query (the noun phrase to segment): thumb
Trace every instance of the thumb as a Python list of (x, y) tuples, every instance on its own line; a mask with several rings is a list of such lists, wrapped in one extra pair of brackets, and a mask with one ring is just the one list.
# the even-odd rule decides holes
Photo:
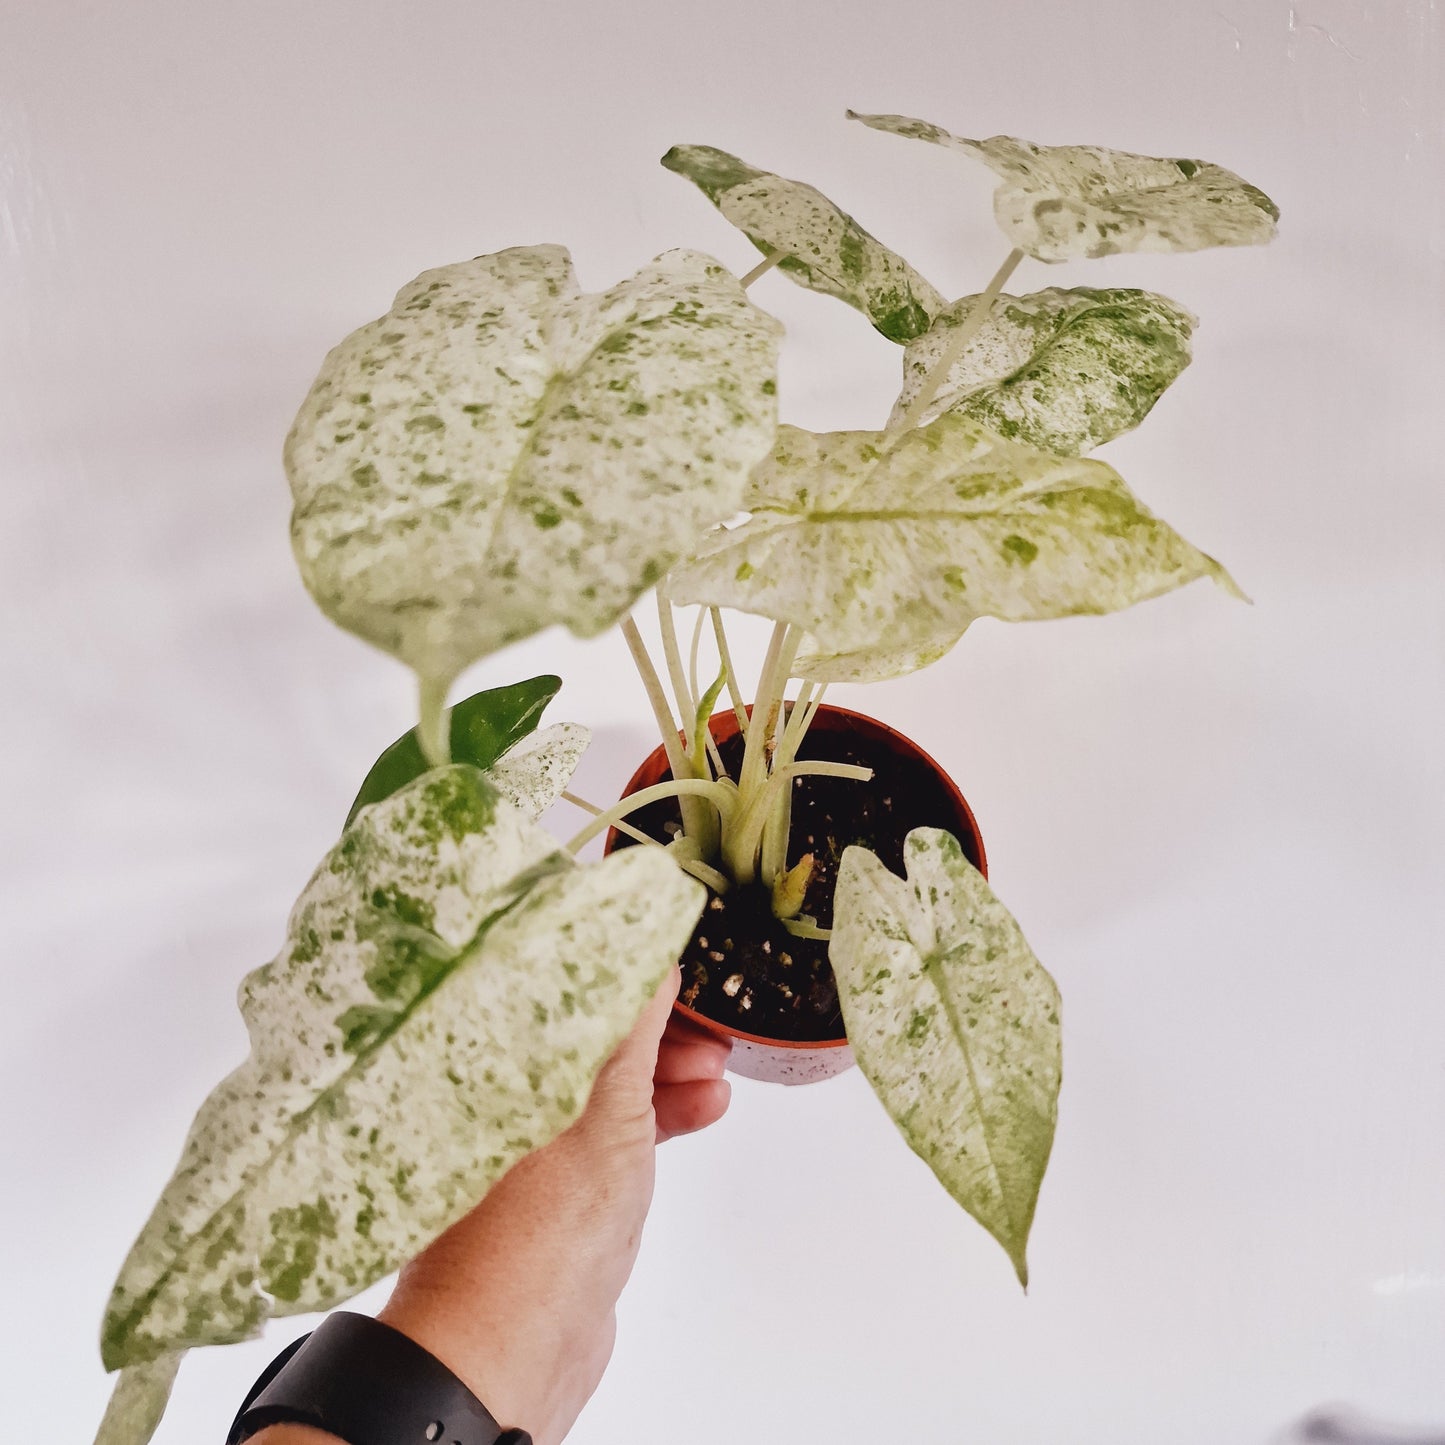
[(672, 968), (644, 1009), (637, 1022), (598, 1075), (582, 1121), (609, 1124), (644, 1122), (652, 1128), (653, 1083), (660, 1042), (680, 987), (680, 970)]

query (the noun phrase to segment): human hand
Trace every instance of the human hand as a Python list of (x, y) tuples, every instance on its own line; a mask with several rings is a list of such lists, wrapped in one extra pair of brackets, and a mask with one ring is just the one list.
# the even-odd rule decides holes
[[(377, 1317), (421, 1344), (460, 1377), (504, 1426), (519, 1426), (530, 1432), (536, 1445), (558, 1445), (598, 1385), (613, 1348), (616, 1303), (633, 1267), (654, 1188), (654, 1144), (714, 1123), (726, 1111), (730, 1090), (722, 1076), (729, 1045), (669, 1014), (680, 981), (675, 971), (599, 1075), (584, 1113), (557, 1140), (513, 1166), (475, 1209), (403, 1269), (392, 1297)], [(253, 1437), (255, 1445), (335, 1445), (330, 1436), (301, 1427), (273, 1426)]]

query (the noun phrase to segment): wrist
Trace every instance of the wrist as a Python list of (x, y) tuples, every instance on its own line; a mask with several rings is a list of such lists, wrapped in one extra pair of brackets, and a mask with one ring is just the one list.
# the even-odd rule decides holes
[[(560, 1443), (597, 1386), (611, 1354), (615, 1333), (614, 1304), (630, 1266), (640, 1231), (627, 1210), (631, 1237), (614, 1228), (615, 1200), (628, 1192), (606, 1177), (616, 1166), (615, 1151), (600, 1164), (588, 1156), (589, 1141), (575, 1129), (513, 1167), (477, 1209), (447, 1232), (403, 1270), (391, 1298), (377, 1318), (422, 1346), (457, 1375), (501, 1423), (526, 1429), (538, 1445)], [(646, 1162), (651, 1163), (652, 1145), (647, 1139)]]
[(338, 1438), (327, 1432), (309, 1426), (287, 1423), (268, 1426), (251, 1437), (246, 1445), (338, 1445)]
[(538, 1440), (546, 1438), (542, 1427), (555, 1411), (552, 1384), (523, 1340), (501, 1338), (485, 1320), (468, 1321), (451, 1316), (445, 1305), (409, 1294), (380, 1311), (376, 1318), (414, 1341), (450, 1369), (504, 1426), (524, 1428)]

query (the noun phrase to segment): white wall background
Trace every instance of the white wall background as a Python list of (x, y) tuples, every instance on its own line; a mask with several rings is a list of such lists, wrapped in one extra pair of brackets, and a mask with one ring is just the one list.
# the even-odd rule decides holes
[[(107, 1395), (93, 1340), (113, 1272), (170, 1168), (194, 1106), (243, 1050), (234, 983), (275, 951), (288, 905), (334, 835), (365, 765), (410, 719), (403, 670), (328, 626), (302, 592), (288, 550), (280, 441), (324, 351), (422, 268), (520, 242), (568, 242), (585, 286), (601, 287), (677, 243), (751, 265), (747, 243), (655, 159), (674, 141), (707, 141), (821, 186), (953, 295), (977, 287), (1000, 259), (985, 174), (955, 156), (845, 124), (843, 107), (916, 113), (961, 130), (1203, 156), (1236, 169), (1277, 197), (1285, 223), (1272, 249), (1026, 269), (1015, 283), (1155, 285), (1203, 315), (1195, 363), (1143, 430), (1104, 453), (1185, 534), (1226, 560), (1257, 603), (1245, 609), (1204, 585), (1114, 618), (1018, 629), (984, 622), (947, 663), (901, 683), (837, 698), (903, 726), (952, 768), (979, 813), (998, 883), (1063, 987), (1067, 1085), (1023, 1298), (1000, 1251), (954, 1209), (901, 1144), (857, 1075), (796, 1092), (739, 1084), (731, 1116), (711, 1134), (669, 1146), (612, 1373), (573, 1437), (579, 1444), (904, 1439), (941, 1445), (1259, 1445), (1331, 1401), (1398, 1424), (1445, 1429), (1445, 794), (1441, 464), (1444, 24), (1436, 0), (1081, 0), (572, 4), (6, 0), (0, 8), (0, 715), (4, 725), (0, 1348), (8, 1439), (85, 1441)], [(788, 323), (783, 415), (806, 426), (882, 424), (899, 359), (858, 315), (772, 275), (754, 293)], [(546, 635), (488, 661), (465, 681), (480, 687), (551, 669), (568, 679), (555, 711), (598, 730), (586, 790), (614, 790), (652, 740), (619, 643)], [(217, 1441), (260, 1363), (305, 1322), (288, 1322), (257, 1345), (193, 1355), (159, 1441)]]

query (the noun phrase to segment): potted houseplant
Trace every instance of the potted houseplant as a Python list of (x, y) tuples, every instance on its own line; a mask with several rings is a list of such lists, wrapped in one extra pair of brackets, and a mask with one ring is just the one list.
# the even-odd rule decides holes
[[(1237, 593), (1225, 570), (1144, 508), (1113, 469), (1082, 454), (1137, 424), (1188, 361), (1193, 317), (1165, 297), (1131, 289), (1004, 292), (1019, 262), (1268, 241), (1278, 214), (1264, 194), (1218, 166), (1089, 148), (964, 139), (901, 116), (857, 116), (869, 126), (961, 150), (999, 174), (995, 207), (1010, 253), (982, 292), (951, 301), (820, 193), (706, 146), (675, 147), (663, 163), (694, 182), (764, 255), (741, 281), (708, 255), (671, 251), (603, 294), (579, 294), (561, 247), (522, 247), (425, 273), (328, 355), (286, 441), (295, 551), (307, 586), (328, 616), (412, 666), (419, 680), (419, 723), (372, 768), (340, 838), (301, 893), (276, 960), (246, 977), (240, 996), (252, 1053), (203, 1103), (173, 1177), (122, 1268), (103, 1324), (103, 1363), (121, 1373), (100, 1437), (137, 1445), (155, 1428), (184, 1350), (254, 1336), (268, 1317), (333, 1307), (391, 1270), (470, 1209), (511, 1164), (556, 1136), (583, 1107), (594, 1076), (669, 970), (684, 962), (681, 1005), (739, 1041), (734, 1063), (760, 1077), (821, 1077), (854, 1057), (912, 1147), (1026, 1276), (1025, 1245), (1053, 1136), (1060, 1061), (1058, 992), (984, 878), (983, 844), (963, 798), (932, 761), (885, 726), (824, 704), (827, 684), (893, 678), (941, 659), (981, 615), (1017, 621), (1114, 611), (1205, 576)], [(587, 637), (620, 625), (662, 737), (624, 795), (560, 848), (534, 819), (561, 796), (587, 740), (577, 724), (536, 725), (559, 680), (542, 677), (447, 705), (458, 674), (491, 651), (558, 622)], [(903, 389), (886, 428), (817, 435), (776, 423), (777, 324), (746, 292), (769, 268), (859, 308), (903, 353)], [(775, 625), (756, 687), (738, 678), (726, 637), (725, 609), (769, 617)], [(629, 612), (655, 589), (664, 655), (655, 665)], [(579, 865), (576, 851), (606, 831), (604, 860)], [(676, 608), (697, 607), (690, 637), (677, 631)]]

